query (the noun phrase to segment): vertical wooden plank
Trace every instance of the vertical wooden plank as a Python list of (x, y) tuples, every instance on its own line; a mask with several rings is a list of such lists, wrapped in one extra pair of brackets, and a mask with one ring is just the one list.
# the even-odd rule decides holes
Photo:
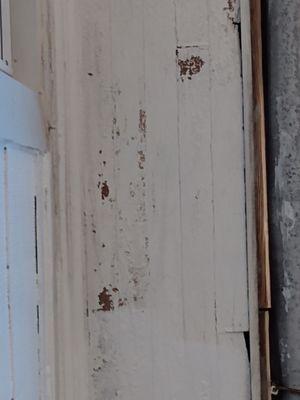
[(2, 382), (0, 386), (0, 399), (9, 399), (13, 398), (13, 372), (11, 355), (12, 346), (10, 334), (9, 303), (8, 303), (10, 295), (8, 284), (8, 276), (9, 272), (8, 270), (7, 247), (6, 216), (5, 211), (7, 208), (6, 195), (5, 178), (6, 168), (4, 155), (6, 150), (1, 145), (0, 162), (0, 269), (0, 347), (0, 382)]
[[(176, 46), (176, 21), (173, 1), (164, 1), (155, 0), (145, 2), (144, 20), (145, 26), (146, 103), (148, 119), (148, 145), (147, 178), (149, 194), (148, 199), (150, 242), (150, 281), (148, 307), (151, 312), (150, 326), (152, 347), (154, 352), (153, 364), (153, 398), (160, 398), (160, 388), (162, 389), (163, 399), (183, 397), (189, 391), (193, 396), (196, 391), (202, 392), (206, 375), (202, 375), (203, 381), (197, 381), (197, 372), (188, 374), (195, 362), (199, 349), (197, 345), (186, 347), (186, 311), (184, 291), (184, 268), (182, 256), (182, 232), (180, 212), (180, 177), (178, 135), (178, 104)], [(199, 346), (205, 352), (200, 342)], [(200, 364), (198, 370), (203, 370)]]
[[(181, 223), (183, 296), (186, 334), (188, 338), (197, 338), (201, 334), (212, 334), (215, 330), (215, 287), (213, 213), (212, 163), (211, 155), (210, 82), (210, 59), (207, 47), (181, 47), (177, 48), (178, 100), (178, 141), (179, 149), (180, 175), (179, 179)], [(192, 64), (191, 71), (188, 65)], [(195, 309), (197, 304), (197, 313)]]
[(246, 346), (245, 346), (243, 334), (238, 332), (236, 333), (219, 334), (217, 353), (219, 375), (218, 386), (218, 397), (220, 400), (225, 399), (243, 399), (252, 400), (250, 392), (250, 378), (249, 361)]
[(241, 32), (243, 83), (243, 106), (244, 124), (245, 146), (245, 182), (246, 190), (247, 246), (248, 282), (248, 286), (249, 294), (248, 298), (249, 306), (249, 321), (251, 372), (251, 395), (252, 400), (261, 400), (261, 394), (260, 360), (259, 337), (258, 292), (257, 249), (256, 227), (255, 164), (255, 154), (253, 128), (253, 108), (252, 65), (251, 36), (251, 25), (250, 4), (250, 0), (241, 0)]
[(53, 255), (53, 222), (52, 213), (53, 209), (51, 187), (52, 177), (51, 156), (49, 153), (44, 155), (38, 154), (34, 157), (36, 204), (36, 228), (39, 281), (38, 290), (39, 316), (40, 332), (38, 340), (38, 344), (40, 349), (40, 376), (41, 398), (47, 400), (53, 400), (55, 391), (56, 379), (55, 369), (56, 371), (55, 348), (57, 344), (55, 341), (55, 320), (54, 316), (55, 304), (55, 291), (53, 283), (55, 278)]
[(261, 392), (262, 400), (272, 400), (271, 387), (272, 386), (271, 377), (270, 351), (269, 323), (269, 311), (260, 311), (259, 316), (260, 341), (260, 351), (261, 369), (260, 367), (261, 373)]
[(212, 151), (214, 226), (215, 238), (216, 286), (217, 323), (219, 332), (230, 332), (247, 331), (249, 327), (248, 319), (247, 281), (245, 216), (244, 175), (243, 100), (242, 95), (241, 64), (239, 29), (239, 1), (213, 0), (209, 2), (209, 17), (211, 68), (211, 108), (212, 130)]
[(8, 206), (6, 211), (8, 215), (8, 237), (10, 301), (12, 332), (15, 390), (15, 398), (25, 400), (29, 398), (34, 400), (39, 398), (39, 359), (38, 338), (39, 324), (37, 287), (38, 279), (36, 259), (35, 232), (35, 157), (29, 152), (16, 149), (8, 148), (7, 153), (7, 176)]
[[(176, 355), (175, 349), (183, 331), (181, 304), (179, 206), (178, 191), (178, 155), (176, 121), (177, 102), (176, 97), (176, 50), (174, 16), (172, 3), (151, 2), (147, 6), (137, 1), (115, 2), (99, 11), (99, 18), (104, 22), (98, 26), (101, 38), (101, 59), (104, 66), (97, 71), (99, 60), (89, 60), (91, 72), (100, 78), (101, 86), (99, 91), (92, 89), (89, 93), (89, 117), (94, 116), (95, 124), (92, 129), (88, 151), (96, 169), (95, 180), (91, 179), (93, 171), (88, 171), (90, 185), (86, 192), (90, 211), (86, 213), (88, 294), (90, 309), (89, 319), (93, 389), (92, 397), (98, 398), (99, 394), (120, 393), (126, 398), (168, 398), (170, 391), (175, 393), (184, 389), (179, 383), (180, 376), (184, 375), (184, 366), (175, 367), (178, 384), (170, 385), (170, 365), (179, 365), (171, 361)], [(109, 305), (110, 311), (99, 302), (99, 294), (105, 294), (104, 287), (108, 290), (112, 301)], [(109, 194), (102, 199), (102, 184), (105, 180), (109, 188)], [(111, 20), (111, 27), (104, 24)], [(111, 65), (105, 62), (111, 58)]]
[[(228, 16), (220, 5), (205, 3), (208, 8), (205, 13), (204, 2), (189, 2), (190, 6), (201, 8), (202, 18), (207, 21), (207, 31), (206, 36), (202, 30), (201, 44), (197, 45), (197, 29), (195, 29), (194, 40), (188, 43), (183, 39), (185, 33), (189, 34), (189, 14), (185, 21), (180, 19), (178, 12), (183, 4), (178, 0), (177, 5), (178, 62), (181, 74), (179, 88), (179, 116), (181, 137), (181, 182), (183, 197), (183, 254), (186, 249), (188, 256), (183, 261), (183, 275), (187, 282), (185, 302), (188, 310), (193, 314), (194, 333), (201, 331), (201, 324), (205, 325), (212, 342), (216, 330), (229, 333), (218, 334), (216, 341), (207, 357), (211, 375), (219, 384), (210, 388), (212, 398), (229, 399), (234, 398), (249, 399), (249, 363), (243, 334), (230, 332), (240, 332), (248, 329), (247, 296), (247, 275), (245, 255), (245, 238), (243, 163), (243, 139), (241, 105), (242, 90), (239, 67), (240, 63), (240, 55), (235, 46), (238, 42), (235, 34), (227, 31)], [(190, 194), (199, 182), (201, 189), (196, 197), (200, 204), (199, 209), (193, 209)], [(196, 294), (197, 314), (189, 300), (189, 295)], [(226, 96), (231, 96), (233, 107), (222, 104)], [(236, 118), (230, 121), (224, 112), (231, 110)], [(227, 59), (227, 50), (234, 54), (233, 60)], [(228, 159), (230, 148), (237, 152)], [(196, 284), (201, 282), (201, 294), (196, 289)], [(208, 341), (203, 337), (203, 345), (209, 346)], [(228, 205), (224, 214), (223, 202)], [(205, 377), (203, 371), (197, 378)], [(236, 274), (233, 280), (231, 270)], [(194, 263), (190, 262), (194, 254)], [(240, 247), (235, 249), (236, 242)]]
[(202, 1), (192, 0), (187, 1), (179, 0), (175, 0), (174, 4), (176, 7), (176, 25), (177, 33), (178, 45), (184, 47), (192, 46), (196, 46), (203, 47), (208, 45), (209, 39), (208, 35), (209, 21), (208, 9), (206, 0)]
[(258, 297), (260, 312), (259, 316), (260, 342), (260, 349), (261, 393), (263, 400), (268, 400), (272, 399), (271, 390), (270, 342), (269, 335), (269, 310), (271, 307), (271, 283), (270, 272), (269, 249), (268, 215), (267, 192), (266, 153), (265, 110), (264, 95), (262, 42), (261, 13), (261, 0), (251, 0), (251, 28), (252, 62), (253, 98), (254, 121), (253, 122), (255, 151), (256, 203), (257, 252), (258, 274)]
[[(88, 301), (90, 309), (89, 323), (91, 335), (90, 342), (93, 353), (91, 376), (94, 396), (121, 391), (125, 397), (136, 398), (143, 396), (143, 391), (151, 394), (151, 383), (148, 378), (151, 371), (151, 365), (148, 315), (143, 317), (149, 283), (149, 257), (148, 248), (150, 240), (147, 231), (147, 220), (146, 201), (147, 191), (145, 174), (148, 155), (146, 137), (147, 116), (145, 108), (144, 78), (143, 3), (136, 1), (114, 1), (105, 3), (102, 9), (93, 10), (100, 19), (106, 19), (103, 25), (97, 24), (97, 31), (88, 34), (99, 35), (102, 31), (101, 52), (102, 68), (96, 69), (100, 59), (94, 60), (87, 54), (95, 78), (90, 76), (90, 80), (101, 78), (98, 91), (92, 90), (88, 96), (90, 102), (96, 104), (102, 111), (100, 117), (98, 109), (93, 105), (89, 112), (100, 132), (91, 133), (88, 153), (93, 161), (93, 171), (89, 170), (90, 192), (87, 196), (88, 212), (86, 218), (87, 247)], [(140, 362), (141, 367), (135, 370), (138, 356), (134, 354), (134, 343), (139, 349), (138, 354), (144, 361)], [(136, 374), (137, 385), (129, 385), (134, 369)], [(99, 348), (99, 343), (106, 344), (105, 349)], [(103, 61), (104, 53), (110, 62)], [(121, 324), (122, 329), (115, 328)], [(130, 348), (132, 357), (128, 354)]]
[(256, 207), (257, 229), (258, 262), (259, 282), (259, 307), (266, 309), (271, 307), (270, 269), (269, 258), (268, 212), (267, 201), (267, 188), (265, 136), (265, 119), (264, 90), (262, 60), (262, 43), (261, 20), (261, 0), (251, 0), (252, 54), (253, 82), (254, 131), (256, 154)]

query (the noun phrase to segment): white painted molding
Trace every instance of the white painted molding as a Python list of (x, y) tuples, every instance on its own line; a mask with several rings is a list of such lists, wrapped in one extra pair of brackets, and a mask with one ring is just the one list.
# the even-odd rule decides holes
[(250, 4), (249, 0), (241, 0), (241, 29), (242, 51), (243, 100), (244, 120), (244, 133), (245, 169), (246, 205), (247, 233), (247, 252), (248, 274), (249, 321), (250, 340), (251, 374), (251, 400), (261, 400), (260, 366), (259, 339), (258, 310), (257, 266), (256, 247), (256, 229), (255, 206), (255, 190), (253, 128), (253, 119), (252, 112), (253, 108), (252, 97), (252, 75), (250, 14)]
[(1, 16), (2, 22), (1, 20), (2, 28), (2, 48), (3, 58), (4, 59), (0, 58), (0, 70), (4, 71), (9, 74), (12, 74), (12, 60), (11, 37), (11, 31), (10, 8), (10, 0), (0, 0), (1, 6)]
[[(80, 151), (80, 138), (81, 128), (77, 108), (79, 96), (78, 73), (78, 44), (73, 40), (76, 36), (77, 22), (76, 12), (77, 8), (75, 0), (43, 0), (41, 6), (43, 25), (43, 55), (46, 62), (44, 66), (44, 107), (43, 112), (55, 127), (49, 138), (51, 150), (53, 217), (52, 223), (54, 243), (53, 262), (53, 289), (55, 293), (53, 313), (53, 323), (54, 339), (51, 344), (47, 337), (45, 347), (50, 365), (44, 377), (44, 390), (48, 391), (46, 400), (62, 399), (67, 400), (88, 399), (88, 363), (85, 308), (86, 310), (84, 282), (81, 218)], [(51, 298), (49, 305), (51, 312)]]
[(46, 143), (45, 130), (42, 118), (42, 114), (39, 105), (38, 95), (15, 80), (3, 72), (0, 72), (0, 122), (1, 126), (0, 131), (0, 142), (5, 143), (12, 143), (37, 150), (42, 152), (46, 152)]

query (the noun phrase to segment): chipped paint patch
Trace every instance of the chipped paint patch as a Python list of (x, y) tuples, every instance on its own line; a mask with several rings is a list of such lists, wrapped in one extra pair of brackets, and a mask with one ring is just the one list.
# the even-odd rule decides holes
[(146, 112), (144, 109), (140, 109), (139, 112), (139, 124), (138, 124), (140, 136), (138, 146), (137, 154), (138, 156), (138, 160), (137, 160), (140, 171), (144, 169), (144, 164), (146, 160), (145, 151), (146, 153), (146, 139), (147, 121), (147, 117)]
[(120, 293), (119, 289), (116, 287), (112, 287), (111, 283), (108, 287), (104, 287), (98, 295), (98, 302), (100, 307), (95, 311), (103, 311), (107, 312), (112, 311), (118, 308), (125, 307), (128, 303), (128, 298), (126, 297), (120, 297), (119, 293)]
[(109, 189), (107, 182), (108, 181), (104, 181), (102, 184), (101, 189), (101, 197), (103, 201), (104, 199), (108, 197), (110, 192)]
[(139, 111), (139, 131), (145, 133), (146, 133), (147, 123), (146, 111), (141, 109)]
[(228, 10), (232, 12), (233, 10), (234, 12), (234, 6), (235, 0), (227, 0), (227, 5), (228, 3), (227, 7), (224, 8), (224, 10)]
[(138, 152), (139, 157), (138, 164), (140, 169), (144, 169), (145, 157), (145, 155), (143, 151), (141, 150), (139, 151)]
[(114, 307), (112, 299), (112, 295), (111, 295), (106, 287), (104, 287), (98, 296), (100, 308), (99, 311), (110, 311), (114, 310)]
[(240, 24), (240, 0), (227, 0), (227, 3), (223, 10), (226, 11), (228, 20), (235, 26), (239, 24)]
[(201, 57), (192, 55), (190, 58), (182, 59), (181, 60), (178, 56), (178, 49), (177, 52), (177, 63), (180, 69), (179, 73), (182, 81), (184, 81), (184, 78), (191, 80), (193, 75), (195, 75), (199, 73), (203, 67), (205, 63)]

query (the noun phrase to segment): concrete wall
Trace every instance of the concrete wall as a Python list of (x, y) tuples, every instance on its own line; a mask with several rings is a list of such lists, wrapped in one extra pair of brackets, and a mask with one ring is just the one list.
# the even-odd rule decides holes
[(56, 399), (124, 400), (179, 399), (243, 400), (251, 398), (249, 362), (244, 335), (249, 329), (246, 241), (242, 70), (240, 40), (240, 10), (238, 1), (214, 0), (142, 0), (54, 0), (44, 4), (47, 16), (45, 41), (43, 46), (45, 107), (53, 165), (55, 227), (56, 353)]
[[(300, 357), (299, 334), (299, 277), (299, 240), (300, 232), (299, 217), (300, 207), (299, 198), (300, 177), (299, 172), (300, 162), (299, 153), (300, 149), (299, 132), (300, 123), (299, 100), (300, 73), (299, 66), (299, 42), (300, 30), (299, 26), (300, 16), (299, 10), (300, 2), (297, 0), (286, 2), (269, 1), (266, 12), (268, 72), (268, 114), (269, 128), (268, 132), (269, 190), (270, 225), (270, 240), (271, 248), (273, 308), (271, 313), (272, 365), (273, 380), (279, 384), (293, 388), (299, 388), (300, 371), (299, 367)], [(283, 393), (281, 399), (295, 399), (297, 395)]]

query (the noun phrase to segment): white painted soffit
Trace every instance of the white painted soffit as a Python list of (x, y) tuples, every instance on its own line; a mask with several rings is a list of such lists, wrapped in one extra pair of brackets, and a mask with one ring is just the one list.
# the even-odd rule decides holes
[(42, 115), (39, 103), (38, 94), (34, 92), (4, 73), (0, 71), (0, 142), (5, 143), (12, 143), (38, 150), (42, 152), (46, 152), (46, 140)]

